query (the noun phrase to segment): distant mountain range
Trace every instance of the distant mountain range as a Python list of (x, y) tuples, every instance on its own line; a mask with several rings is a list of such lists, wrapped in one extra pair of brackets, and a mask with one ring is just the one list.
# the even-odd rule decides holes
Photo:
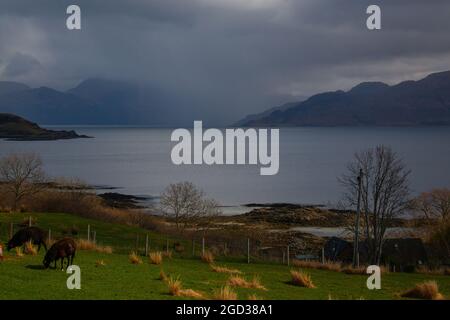
[(284, 105), (273, 110), (269, 110), (260, 114), (248, 116), (235, 124), (237, 126), (371, 126), (412, 126), (435, 125), (450, 125), (450, 71), (438, 73), (434, 73), (419, 81), (407, 81), (391, 86), (381, 82), (366, 82), (358, 85), (346, 92), (342, 91), (328, 92), (315, 95), (304, 101)]
[(20, 83), (0, 81), (0, 112), (16, 114), (41, 124), (59, 124), (63, 125), (78, 124), (93, 124), (106, 125), (110, 124), (131, 125), (174, 125), (181, 121), (175, 117), (183, 112), (176, 114), (170, 108), (179, 105), (171, 95), (162, 91), (125, 82), (100, 79), (87, 79), (74, 88), (64, 92), (46, 87), (32, 88)]

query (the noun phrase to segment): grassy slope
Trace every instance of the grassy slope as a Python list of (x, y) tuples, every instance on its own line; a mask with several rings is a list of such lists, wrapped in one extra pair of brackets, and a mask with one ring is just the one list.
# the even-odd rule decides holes
[[(93, 252), (79, 251), (74, 263), (80, 265), (82, 272), (82, 290), (67, 290), (66, 285), (67, 274), (59, 270), (41, 270), (42, 253), (38, 256), (15, 257), (13, 253), (7, 255), (7, 260), (0, 264), (0, 299), (174, 299), (167, 292), (166, 284), (158, 279), (161, 267), (168, 275), (180, 276), (184, 287), (202, 291), (208, 295), (215, 289), (224, 285), (228, 276), (212, 272), (209, 266), (197, 259), (175, 257), (171, 260), (165, 260), (162, 266), (150, 265), (144, 257), (144, 264), (138, 265), (129, 264), (127, 254), (101, 254)], [(275, 264), (248, 264), (226, 261), (217, 263), (242, 270), (249, 281), (253, 275), (258, 275), (263, 285), (267, 287), (268, 291), (252, 289), (238, 289), (239, 298), (244, 299), (253, 293), (262, 298), (273, 299), (328, 299), (329, 295), (334, 299), (395, 299), (399, 293), (411, 287), (416, 283), (432, 279), (437, 281), (443, 294), (450, 297), (450, 277), (400, 273), (383, 275), (382, 280), (382, 290), (368, 290), (365, 285), (366, 277), (319, 270), (307, 270), (318, 288), (314, 289), (299, 288), (289, 284), (289, 267)], [(40, 214), (32, 216), (37, 217), (39, 226), (52, 228), (52, 232), (57, 233), (65, 227), (74, 224), (81, 228), (88, 223), (95, 227), (100, 241), (107, 245), (122, 246), (122, 253), (126, 250), (124, 243), (134, 244), (136, 233), (146, 233), (146, 231), (131, 227), (98, 222), (69, 215), (59, 214)], [(0, 239), (4, 242), (6, 233), (5, 223), (12, 219), (17, 222), (28, 215), (16, 215), (0, 214)], [(152, 242), (164, 247), (165, 238), (151, 233)], [(103, 260), (107, 265), (99, 267), (94, 266), (97, 260)]]

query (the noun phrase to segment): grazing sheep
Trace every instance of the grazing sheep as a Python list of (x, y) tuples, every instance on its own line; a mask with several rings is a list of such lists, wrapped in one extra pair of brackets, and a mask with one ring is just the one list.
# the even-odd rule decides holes
[(41, 229), (37, 227), (26, 227), (16, 232), (12, 238), (9, 241), (7, 245), (7, 250), (9, 251), (15, 247), (19, 247), (30, 241), (35, 245), (38, 245), (38, 252), (42, 244), (47, 252), (47, 248), (45, 242), (45, 232)]
[(56, 268), (58, 258), (61, 259), (61, 270), (65, 269), (64, 268), (64, 259), (67, 258), (67, 266), (73, 265), (73, 262), (76, 250), (76, 244), (74, 240), (70, 238), (65, 238), (55, 242), (47, 252), (43, 261), (44, 268), (48, 268), (53, 261), (55, 270)]

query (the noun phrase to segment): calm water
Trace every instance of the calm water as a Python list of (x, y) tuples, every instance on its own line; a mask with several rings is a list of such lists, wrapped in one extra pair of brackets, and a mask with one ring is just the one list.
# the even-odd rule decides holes
[(347, 163), (356, 151), (380, 144), (390, 145), (401, 156), (412, 171), (411, 186), (416, 193), (435, 187), (450, 187), (450, 128), (439, 127), (431, 128), (296, 128), (282, 129), (280, 133), (280, 170), (277, 176), (259, 176), (259, 166), (236, 165), (232, 166), (174, 166), (170, 158), (171, 146), (170, 137), (171, 129), (138, 128), (111, 128), (75, 127), (78, 133), (94, 136), (94, 139), (81, 139), (61, 141), (31, 142), (16, 142), (0, 141), (0, 156), (13, 152), (36, 152), (40, 154), (44, 162), (47, 173), (54, 177), (62, 176), (79, 178), (90, 184), (119, 187), (118, 192), (140, 195), (157, 196), (168, 184), (186, 180), (195, 183), (223, 204), (233, 206), (250, 202), (284, 202), (325, 204), (334, 203), (340, 199), (343, 191), (336, 178), (344, 172)]

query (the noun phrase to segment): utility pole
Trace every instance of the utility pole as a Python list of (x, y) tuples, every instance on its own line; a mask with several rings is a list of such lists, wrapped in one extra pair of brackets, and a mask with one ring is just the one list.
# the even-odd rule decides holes
[(358, 189), (357, 193), (358, 193), (356, 217), (355, 228), (354, 241), (353, 262), (353, 267), (359, 267), (359, 232), (360, 218), (361, 196), (362, 179), (363, 175), (363, 171), (364, 170), (360, 169), (359, 176), (357, 177)]

